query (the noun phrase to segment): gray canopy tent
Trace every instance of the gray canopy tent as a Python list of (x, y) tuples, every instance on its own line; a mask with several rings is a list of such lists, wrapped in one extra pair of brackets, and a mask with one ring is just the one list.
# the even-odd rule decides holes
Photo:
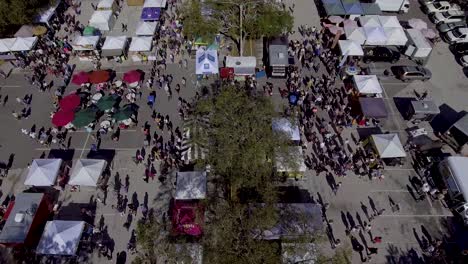
[(84, 221), (73, 221), (56, 220), (52, 221), (48, 221), (46, 225), (43, 233), (36, 250), (36, 253), (40, 254), (51, 255), (75, 255), (77, 251), (80, 240), (86, 224)]
[(362, 112), (366, 117), (379, 118), (384, 118), (388, 117), (388, 113), (387, 109), (385, 105), (385, 101), (381, 98), (361, 97), (360, 96), (359, 101)]
[(206, 172), (200, 171), (191, 171), (187, 172), (177, 172), (177, 177), (175, 199), (178, 200), (182, 200), (203, 199), (206, 197), (206, 184), (207, 186)]

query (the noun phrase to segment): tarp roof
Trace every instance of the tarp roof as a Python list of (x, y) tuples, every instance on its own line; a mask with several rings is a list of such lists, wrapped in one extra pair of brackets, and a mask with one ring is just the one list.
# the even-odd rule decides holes
[(137, 25), (135, 33), (138, 36), (151, 36), (155, 33), (158, 23), (159, 22), (140, 21)]
[(110, 21), (112, 17), (112, 13), (114, 13), (110, 10), (96, 10), (92, 15), (89, 21), (89, 26), (91, 26), (103, 31), (109, 31), (110, 29)]
[(466, 135), (468, 135), (468, 114), (465, 114), (462, 118), (457, 121), (453, 126), (459, 130)]
[(357, 90), (360, 92), (358, 93), (367, 94), (379, 94), (383, 92), (382, 88), (378, 79), (376, 75), (353, 75), (353, 80)]
[(378, 153), (381, 158), (388, 158), (407, 157), (404, 149), (398, 136), (398, 134), (394, 133), (390, 133), (388, 134), (377, 134), (371, 135), (374, 145)]
[(383, 98), (359, 97), (359, 102), (364, 116), (368, 117), (379, 118), (384, 118), (388, 116), (388, 112)]
[(453, 177), (453, 180), (447, 180), (447, 183), (449, 190), (458, 190), (467, 200), (468, 196), (468, 157), (455, 156), (447, 157), (447, 165)]
[(378, 16), (379, 21), (382, 27), (402, 27), (397, 17), (395, 16)]
[(299, 128), (297, 124), (293, 126), (292, 122), (287, 118), (276, 118), (272, 120), (272, 130), (282, 132), (287, 134), (290, 140), (297, 141), (301, 140), (300, 139), (300, 133)]
[(339, 45), (342, 55), (357, 56), (363, 56), (364, 54), (364, 52), (360, 44), (352, 40), (339, 40)]
[(0, 39), (0, 52), (9, 52), (11, 47), (15, 41), (17, 39), (15, 38), (7, 38), (3, 39)]
[(106, 166), (106, 160), (90, 159), (79, 159), (74, 164), (68, 184), (72, 185), (89, 186), (97, 186), (100, 177), (102, 173)]
[(132, 37), (132, 40), (129, 49), (129, 51), (151, 51), (152, 47), (152, 37), (147, 37), (139, 36), (137, 37)]
[(82, 51), (83, 50), (93, 50), (95, 49), (100, 38), (100, 36), (78, 36), (72, 45), (73, 49), (76, 50)]
[(31, 164), (24, 184), (32, 186), (50, 186), (54, 185), (60, 169), (62, 163), (62, 159), (34, 159)]
[(75, 255), (85, 226), (85, 221), (73, 221), (55, 220), (53, 221), (48, 221), (46, 225), (36, 250), (36, 253), (40, 254), (55, 255)]
[(127, 37), (125, 36), (107, 36), (101, 50), (120, 50), (124, 49), (127, 42)]
[(18, 37), (10, 48), (10, 51), (28, 51), (32, 49), (36, 45), (38, 38), (36, 37), (28, 37), (24, 38), (22, 37)]
[(387, 40), (385, 44), (387, 45), (404, 46), (408, 41), (408, 39), (402, 27), (383, 27), (384, 31), (386, 36), (387, 36)]
[(362, 27), (350, 26), (345, 26), (344, 29), (346, 37), (346, 39), (355, 41), (357, 43), (361, 45), (365, 43), (366, 39), (366, 36), (363, 28)]
[(31, 225), (37, 213), (38, 208), (44, 196), (44, 193), (21, 193), (16, 195), (13, 207), (7, 219), (3, 228), (0, 233), (0, 243), (13, 244), (17, 243), (18, 244), (24, 243), (30, 231)]
[(143, 7), (158, 7), (162, 8), (166, 7), (167, 3), (167, 0), (145, 0)]
[(367, 15), (365, 16), (361, 16), (358, 18), (359, 20), (360, 25), (363, 27), (379, 27), (381, 26), (379, 18), (379, 16), (375, 15)]
[(192, 171), (188, 172), (177, 172), (177, 177), (175, 199), (178, 200), (182, 200), (203, 199), (206, 197), (206, 187), (207, 185), (206, 172), (198, 171)]
[(282, 156), (281, 154), (277, 154), (275, 158), (276, 171), (280, 172), (304, 172), (308, 169), (307, 168), (305, 164), (304, 159), (302, 147), (298, 146), (289, 146), (287, 152), (289, 152), (284, 154), (288, 156)]
[(384, 31), (383, 27), (364, 27), (364, 29), (366, 36), (366, 40), (365, 44), (368, 45), (383, 45), (387, 42), (387, 38)]
[(199, 48), (196, 52), (196, 74), (217, 74), (219, 71), (218, 55), (216, 50), (205, 50), (201, 48)]

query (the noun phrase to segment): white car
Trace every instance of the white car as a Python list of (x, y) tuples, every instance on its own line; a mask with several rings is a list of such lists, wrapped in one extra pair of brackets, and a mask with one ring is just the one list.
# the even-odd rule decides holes
[(464, 27), (466, 28), (458, 28), (448, 32), (444, 35), (444, 40), (450, 44), (465, 42), (468, 42), (468, 28)]
[(452, 10), (450, 11), (433, 13), (429, 15), (431, 21), (436, 24), (443, 23), (449, 23), (462, 21), (466, 20), (466, 16), (464, 11), (460, 11)]
[(452, 6), (449, 2), (445, 1), (439, 1), (441, 2), (437, 2), (426, 4), (423, 8), (424, 12), (425, 12), (428, 14), (439, 12), (451, 11), (452, 10), (459, 11), (461, 10), (459, 6), (455, 4), (452, 4)]
[(468, 55), (466, 55), (460, 58), (460, 64), (464, 67), (468, 67)]

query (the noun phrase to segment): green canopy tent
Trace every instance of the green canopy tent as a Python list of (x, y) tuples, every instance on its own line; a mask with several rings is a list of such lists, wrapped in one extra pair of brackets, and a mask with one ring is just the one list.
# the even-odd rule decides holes
[(96, 28), (95, 28), (91, 26), (88, 26), (84, 28), (83, 33), (82, 35), (85, 36), (92, 36), (97, 35), (96, 32), (97, 34), (96, 30), (97, 32)]
[(342, 15), (346, 15), (346, 12), (341, 2), (335, 2), (337, 3), (328, 4), (324, 4), (324, 8), (328, 16), (337, 15), (341, 16)]
[(117, 122), (131, 118), (134, 113), (135, 113), (134, 110), (133, 111), (131, 107), (127, 107), (123, 108), (118, 111), (113, 115), (113, 119)]
[(79, 111), (75, 114), (75, 118), (72, 122), (73, 125), (78, 128), (86, 126), (96, 120), (96, 111), (95, 109), (87, 108), (88, 109), (83, 109)]
[(96, 104), (99, 109), (103, 111), (109, 110), (110, 109), (115, 105), (117, 101), (115, 97), (110, 95), (106, 95), (108, 96), (103, 96)]

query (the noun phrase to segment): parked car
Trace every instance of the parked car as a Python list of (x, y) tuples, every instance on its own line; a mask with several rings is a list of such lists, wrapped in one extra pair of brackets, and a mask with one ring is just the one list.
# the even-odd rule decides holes
[(432, 13), (429, 17), (432, 22), (436, 24), (443, 23), (449, 23), (462, 21), (466, 21), (466, 16), (464, 11), (460, 11), (452, 10), (451, 11)]
[(451, 49), (454, 54), (458, 56), (468, 55), (468, 44), (467, 42), (464, 42), (460, 43), (456, 43), (452, 45), (451, 44)]
[(441, 0), (419, 0), (419, 2), (422, 6), (426, 6), (425, 5), (440, 1)]
[(392, 65), (391, 70), (395, 77), (403, 81), (417, 80), (426, 81), (430, 79), (432, 75), (432, 73), (427, 69), (423, 67), (419, 66), (393, 66)]
[(445, 33), (454, 29), (464, 27), (468, 27), (468, 23), (467, 25), (466, 21), (460, 21), (458, 22), (446, 23), (442, 23), (437, 25), (437, 28), (440, 33)]
[(465, 28), (458, 28), (448, 32), (444, 34), (443, 39), (447, 42), (451, 44), (455, 43), (468, 42), (468, 28), (464, 27)]
[(462, 56), (459, 60), (460, 60), (460, 64), (464, 67), (468, 67), (468, 55), (466, 55)]
[(389, 48), (385, 47), (373, 47), (375, 48), (364, 49), (364, 53), (363, 60), (366, 64), (367, 63), (371, 61), (381, 61), (394, 63), (398, 61), (400, 58), (400, 53)]
[(451, 4), (447, 1), (441, 1), (439, 2), (435, 2), (427, 4), (423, 7), (423, 11), (428, 14), (432, 13), (449, 11), (453, 10), (460, 11), (460, 6), (459, 6), (455, 4)]

